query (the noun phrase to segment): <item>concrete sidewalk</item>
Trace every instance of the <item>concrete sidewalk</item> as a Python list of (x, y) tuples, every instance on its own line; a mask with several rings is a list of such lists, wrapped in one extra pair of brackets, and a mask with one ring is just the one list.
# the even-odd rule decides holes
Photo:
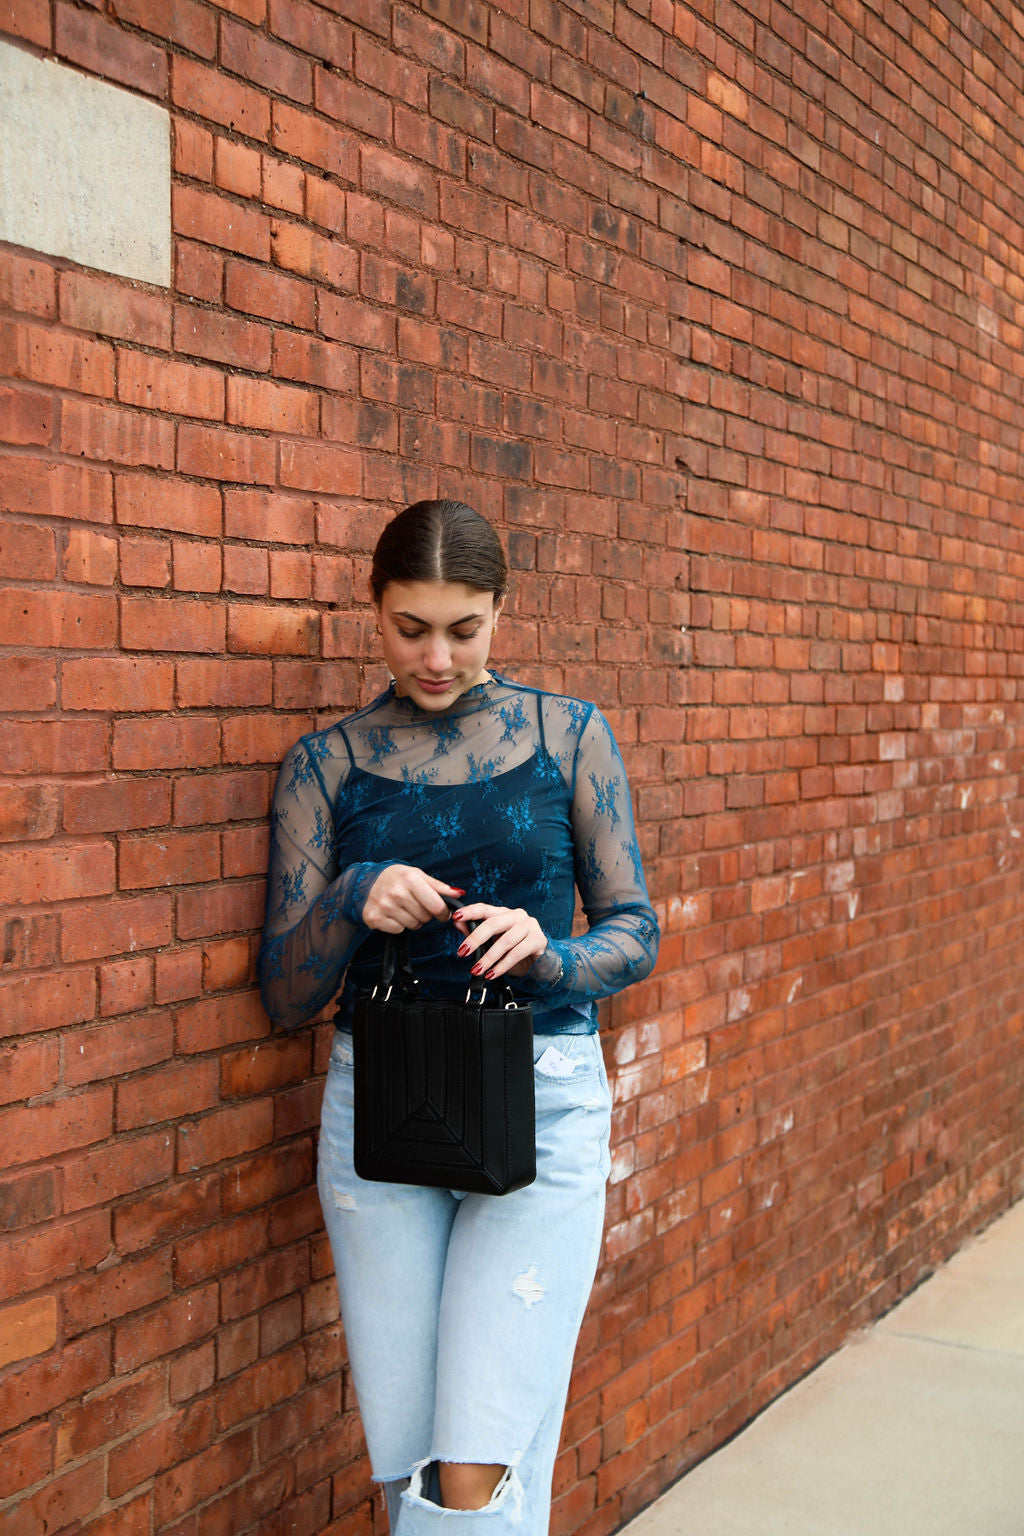
[(1020, 1202), (879, 1322), (851, 1342), (772, 1405), (734, 1440), (700, 1464), (626, 1527), (627, 1536), (1024, 1536), (1024, 1201)]

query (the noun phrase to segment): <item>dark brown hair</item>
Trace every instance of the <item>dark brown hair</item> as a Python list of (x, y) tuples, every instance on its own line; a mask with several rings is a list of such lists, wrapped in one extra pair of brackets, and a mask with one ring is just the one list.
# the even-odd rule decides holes
[(457, 582), (493, 594), (498, 601), (507, 591), (507, 564), (502, 543), (488, 521), (466, 504), (452, 500), (420, 500), (399, 513), (384, 529), (375, 547), (370, 582), (374, 600), (379, 604), (386, 586), (392, 582)]

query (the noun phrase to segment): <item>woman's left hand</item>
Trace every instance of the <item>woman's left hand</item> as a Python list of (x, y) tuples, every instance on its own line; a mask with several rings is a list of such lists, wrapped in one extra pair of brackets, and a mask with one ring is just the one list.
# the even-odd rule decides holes
[[(481, 903), (465, 904), (453, 914), (453, 923), (465, 937), (458, 954), (473, 960), (472, 973), (487, 980), (506, 975), (523, 976), (547, 947), (548, 940), (536, 919), (522, 909), (512, 909)], [(469, 923), (477, 923), (477, 927), (470, 932)]]

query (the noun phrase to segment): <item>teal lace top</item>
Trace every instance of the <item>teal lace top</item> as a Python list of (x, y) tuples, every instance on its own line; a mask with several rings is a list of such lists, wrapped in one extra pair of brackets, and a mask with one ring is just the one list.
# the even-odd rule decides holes
[[(301, 738), (282, 764), (274, 797), (265, 932), (258, 967), (267, 1014), (286, 1027), (297, 1027), (324, 1009), (344, 983), (337, 1023), (348, 1023), (354, 991), (375, 979), (384, 937), (362, 924), (363, 903), (376, 876), (391, 862), (410, 864), (466, 892), (465, 900), (525, 909), (538, 919), (549, 943), (525, 977), (509, 979), (517, 998), (531, 1001), (537, 1032), (589, 1032), (597, 1028), (594, 1001), (648, 975), (655, 962), (659, 933), (642, 870), (624, 766), (611, 731), (595, 705), (521, 686), (493, 674), (441, 712), (426, 711), (390, 688), (370, 705), (329, 728)], [(464, 995), (469, 964), (455, 954), (462, 937), (450, 922), (432, 922), (408, 935), (413, 966), (429, 995)], [(589, 932), (572, 938), (576, 888), (580, 892)]]

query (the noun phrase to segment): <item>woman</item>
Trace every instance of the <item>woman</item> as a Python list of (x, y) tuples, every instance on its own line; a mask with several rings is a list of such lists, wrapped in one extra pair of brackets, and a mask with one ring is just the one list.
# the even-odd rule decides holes
[[(348, 1350), (375, 1478), (383, 1482), (395, 1536), (430, 1536), (457, 1511), (461, 1530), (540, 1536), (548, 1527), (552, 1475), (573, 1356), (601, 1245), (611, 1103), (596, 1031), (595, 1000), (649, 974), (659, 933), (646, 893), (623, 766), (611, 733), (594, 706), (514, 684), (487, 670), (489, 649), (506, 596), (507, 572), (501, 543), (487, 521), (457, 501), (424, 501), (407, 508), (386, 527), (375, 552), (370, 584), (383, 653), (394, 681), (376, 701), (330, 728), (302, 738), (282, 765), (274, 800), (266, 930), (259, 969), (267, 1013), (289, 1028), (313, 1018), (343, 984), (322, 1113), (318, 1185), (335, 1264)], [(377, 973), (384, 934), (405, 931), (423, 988), (441, 995), (464, 991), (467, 970), (484, 979), (504, 977), (535, 1015), (537, 1182), (501, 1197), (360, 1181), (352, 1163), (352, 998)], [(581, 894), (590, 932), (573, 939), (574, 885)]]

